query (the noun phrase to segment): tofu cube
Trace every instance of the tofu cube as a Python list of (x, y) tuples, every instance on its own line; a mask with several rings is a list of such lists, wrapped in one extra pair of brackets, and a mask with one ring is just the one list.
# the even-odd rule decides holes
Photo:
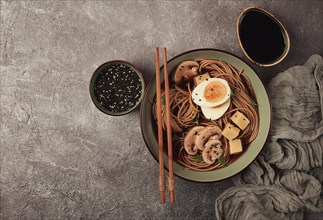
[(242, 152), (243, 151), (241, 139), (236, 139), (229, 141), (230, 148), (230, 152), (231, 156), (233, 154), (237, 154)]
[(240, 129), (236, 127), (232, 124), (231, 123), (227, 123), (225, 127), (222, 132), (222, 135), (228, 139), (228, 140), (232, 140), (238, 136), (240, 131)]
[(206, 74), (199, 75), (194, 78), (194, 83), (195, 81), (196, 87), (198, 85), (205, 80), (210, 78), (210, 75), (208, 73), (204, 73)]
[(233, 122), (242, 130), (243, 130), (247, 127), (250, 122), (248, 118), (246, 118), (246, 116), (242, 113), (240, 111), (236, 111), (232, 117), (230, 118), (232, 122)]

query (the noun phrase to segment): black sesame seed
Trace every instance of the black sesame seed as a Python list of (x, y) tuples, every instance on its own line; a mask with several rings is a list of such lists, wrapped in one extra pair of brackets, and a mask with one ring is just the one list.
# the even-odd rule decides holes
[(116, 64), (112, 64), (112, 65), (102, 70), (102, 71), (98, 76), (95, 83), (94, 92), (96, 98), (100, 105), (106, 109), (113, 112), (121, 112), (126, 111), (133, 107), (139, 100), (142, 92), (142, 86), (140, 77), (137, 74), (134, 69), (126, 65)]
[(201, 101), (201, 99), (198, 100)]

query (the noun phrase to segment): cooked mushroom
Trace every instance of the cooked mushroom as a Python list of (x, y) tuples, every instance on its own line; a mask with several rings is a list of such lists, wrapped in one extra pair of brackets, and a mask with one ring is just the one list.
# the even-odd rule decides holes
[(174, 75), (174, 80), (177, 85), (178, 85), (185, 81), (191, 81), (194, 77), (198, 75), (199, 64), (197, 62), (193, 61), (185, 61), (178, 65)]
[(222, 135), (216, 134), (212, 136), (210, 136), (208, 140), (219, 140), (221, 136)]
[(220, 158), (223, 153), (223, 149), (221, 147), (222, 144), (221, 141), (217, 140), (209, 140), (205, 145), (205, 147), (202, 153), (202, 157), (205, 163), (209, 164), (213, 164), (216, 160)]
[[(205, 148), (204, 144), (208, 141), (211, 136), (218, 136), (217, 137), (217, 139), (220, 139), (222, 135), (222, 131), (219, 127), (215, 126), (208, 126), (206, 127), (198, 133), (196, 137), (195, 144), (198, 148), (198, 149), (203, 150)], [(215, 137), (211, 138), (213, 139)]]
[(186, 135), (184, 139), (184, 148), (188, 154), (193, 155), (195, 155), (197, 153), (198, 149), (196, 145), (195, 144), (195, 140), (197, 133), (206, 127), (202, 126), (196, 126), (192, 128), (191, 128), (187, 134)]

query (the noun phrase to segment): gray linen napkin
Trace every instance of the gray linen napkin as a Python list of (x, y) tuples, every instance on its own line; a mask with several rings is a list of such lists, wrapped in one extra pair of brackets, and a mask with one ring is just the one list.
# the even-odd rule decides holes
[(323, 114), (323, 58), (318, 55), (314, 55), (302, 66), (295, 66), (279, 74), (271, 80), (268, 86), (268, 92), (272, 107), (272, 123), (268, 140), (260, 154), (255, 161), (242, 172), (232, 179), (237, 186), (229, 189), (217, 198), (215, 202), (216, 219), (222, 220), (267, 219), (303, 219), (303, 211), (323, 212)]

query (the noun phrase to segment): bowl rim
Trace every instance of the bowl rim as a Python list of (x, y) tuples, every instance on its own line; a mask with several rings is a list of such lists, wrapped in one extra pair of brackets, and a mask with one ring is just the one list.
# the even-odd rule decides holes
[[(251, 69), (256, 75), (265, 91), (266, 97), (268, 101), (269, 107), (268, 112), (269, 110), (269, 127), (265, 140), (264, 140), (261, 148), (257, 154), (255, 154), (253, 159), (240, 170), (230, 176), (216, 180), (204, 181), (200, 181), (187, 178), (184, 177), (174, 172), (174, 175), (182, 179), (192, 182), (205, 184), (209, 183), (213, 183), (225, 180), (233, 177), (237, 175), (253, 163), (257, 158), (259, 154), (260, 154), (269, 138), (269, 131), (271, 127), (272, 123), (272, 105), (270, 100), (269, 97), (267, 89), (265, 86), (263, 81), (258, 75), (254, 68), (244, 60), (236, 55), (227, 51), (211, 48), (201, 48), (197, 49), (194, 49), (183, 52), (173, 57), (167, 61), (167, 63), (171, 62), (179, 57), (189, 53), (201, 51), (209, 51), (220, 52), (225, 53), (234, 57), (240, 60), (241, 61)], [(146, 147), (157, 163), (159, 164), (159, 159), (154, 154), (148, 145), (147, 141), (144, 134), (143, 123), (143, 117), (144, 115), (143, 110), (144, 106), (144, 102), (141, 102), (140, 109), (140, 121), (141, 133)], [(155, 76), (153, 76), (148, 83), (147, 86), (151, 84), (155, 79)], [(144, 100), (147, 95), (148, 90), (146, 87), (145, 93), (143, 99)], [(169, 170), (165, 163), (164, 168), (164, 169)], [(161, 64), (160, 69), (161, 69), (165, 66)]]
[[(239, 15), (236, 24), (236, 32), (238, 40), (240, 47), (247, 58), (253, 63), (259, 66), (264, 67), (270, 67), (275, 65), (283, 61), (288, 54), (290, 50), (290, 38), (286, 28), (284, 26), (273, 14), (263, 8), (256, 6), (252, 6), (242, 10)], [(248, 12), (253, 10), (258, 11), (270, 17), (277, 23), (281, 30), (283, 34), (284, 39), (287, 45), (284, 49), (283, 54), (278, 58), (272, 62), (268, 63), (260, 63), (251, 58), (246, 51), (242, 44), (240, 37), (239, 26), (240, 28), (241, 18)]]
[[(97, 67), (93, 73), (89, 84), (89, 90), (91, 99), (93, 103), (96, 107), (98, 109), (102, 112), (108, 115), (115, 116), (122, 116), (127, 114), (135, 110), (141, 103), (143, 99), (145, 91), (145, 82), (142, 73), (137, 66), (127, 61), (123, 60), (112, 60), (104, 63)], [(135, 70), (136, 73), (140, 79), (142, 88), (141, 89), (141, 95), (139, 99), (135, 105), (131, 108), (126, 111), (122, 112), (112, 112), (107, 110), (99, 104), (97, 100), (96, 99), (94, 92), (95, 81), (98, 76), (101, 72), (99, 70), (106, 65), (117, 64), (117, 63), (121, 63), (126, 65)]]

